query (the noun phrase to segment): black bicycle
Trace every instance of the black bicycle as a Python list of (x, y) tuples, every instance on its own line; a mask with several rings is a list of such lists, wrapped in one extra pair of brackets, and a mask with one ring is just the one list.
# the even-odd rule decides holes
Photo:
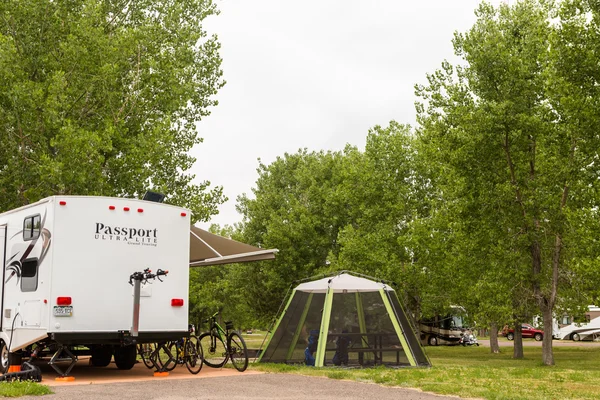
[(159, 347), (156, 353), (156, 360), (160, 367), (166, 371), (172, 371), (178, 365), (186, 365), (187, 369), (193, 374), (198, 374), (202, 368), (203, 362), (203, 351), (198, 338), (194, 334), (194, 326), (190, 325), (189, 335), (178, 340), (167, 343)]
[(204, 322), (208, 322), (210, 327), (208, 332), (201, 334), (198, 339), (201, 346), (204, 352), (204, 363), (209, 366), (215, 368), (222, 367), (230, 358), (233, 365), (238, 371), (242, 372), (246, 370), (248, 365), (248, 352), (245, 342), (239, 333), (233, 330), (233, 324), (230, 320), (225, 322), (225, 330), (217, 323), (217, 312)]

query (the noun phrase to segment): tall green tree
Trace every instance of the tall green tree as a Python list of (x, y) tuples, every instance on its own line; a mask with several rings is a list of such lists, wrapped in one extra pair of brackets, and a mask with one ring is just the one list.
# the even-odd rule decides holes
[(5, 0), (0, 3), (0, 136), (3, 145), (0, 151), (0, 209), (6, 210), (55, 194), (105, 195), (138, 197), (149, 187), (168, 194), (168, 201), (191, 207), (194, 220), (206, 220), (223, 200), (221, 188), (208, 189), (209, 182), (192, 183), (194, 176), (187, 172), (195, 161), (188, 153), (191, 147), (201, 142), (195, 125), (217, 102), (212, 98), (223, 84), (218, 40), (215, 36), (209, 37), (202, 27), (204, 19), (218, 12), (212, 0), (139, 0), (33, 0), (29, 1)]
[[(536, 302), (544, 321), (543, 363), (549, 365), (554, 364), (552, 348), (552, 316), (567, 278), (574, 274), (581, 233), (588, 237), (590, 225), (589, 214), (580, 210), (594, 210), (597, 206), (596, 196), (590, 196), (590, 187), (595, 185), (598, 169), (589, 155), (598, 153), (599, 143), (597, 135), (582, 127), (597, 124), (596, 113), (580, 114), (578, 121), (563, 108), (570, 104), (572, 112), (583, 109), (589, 100), (569, 84), (565, 69), (562, 73), (556, 67), (567, 59), (558, 56), (560, 39), (570, 28), (562, 23), (551, 24), (553, 14), (564, 18), (565, 9), (556, 15), (552, 3), (531, 0), (497, 8), (484, 3), (476, 10), (477, 22), (466, 34), (457, 34), (454, 41), (455, 53), (464, 59), (464, 65), (455, 67), (445, 62), (443, 69), (428, 77), (430, 83), (417, 89), (424, 102), (419, 108), (420, 135), (440, 155), (436, 160), (469, 189), (462, 197), (454, 196), (451, 201), (472, 205), (482, 212), (461, 215), (490, 229), (494, 220), (497, 227), (487, 237), (501, 244), (504, 251), (499, 268), (512, 268), (530, 289), (529, 294)], [(579, 54), (582, 48), (573, 44), (573, 36), (564, 37), (563, 49)], [(577, 19), (582, 34), (587, 32), (581, 25), (585, 17)], [(567, 8), (586, 2), (567, 2)], [(569, 63), (569, 68), (580, 70), (576, 63)]]
[(293, 282), (326, 271), (331, 260), (330, 253), (335, 254), (339, 251), (338, 232), (347, 222), (349, 210), (345, 199), (336, 196), (336, 189), (341, 184), (340, 165), (344, 156), (342, 152), (311, 152), (301, 150), (294, 154), (286, 154), (268, 165), (260, 164), (258, 170), (259, 177), (253, 190), (254, 198), (244, 195), (238, 198), (238, 210), (244, 218), (240, 225), (244, 242), (266, 248), (276, 248), (280, 250), (275, 260), (261, 263), (253, 263), (245, 268), (247, 301), (251, 302), (258, 315), (267, 321), (275, 315), (285, 293)]

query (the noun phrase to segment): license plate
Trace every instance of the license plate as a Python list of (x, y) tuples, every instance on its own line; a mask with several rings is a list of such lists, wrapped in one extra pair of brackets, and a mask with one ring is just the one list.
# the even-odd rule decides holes
[(68, 317), (72, 316), (73, 310), (73, 306), (54, 306), (53, 311), (53, 315), (56, 317)]

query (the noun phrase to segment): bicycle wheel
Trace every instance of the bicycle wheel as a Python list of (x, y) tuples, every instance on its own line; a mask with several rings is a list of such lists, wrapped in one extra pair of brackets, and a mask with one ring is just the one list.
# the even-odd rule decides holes
[(248, 365), (248, 353), (247, 348), (245, 342), (241, 336), (236, 332), (231, 332), (228, 338), (229, 355), (234, 366), (238, 371), (243, 372), (245, 371)]
[(224, 343), (218, 336), (212, 336), (208, 331), (198, 337), (199, 344), (202, 348), (205, 364), (211, 367), (216, 368), (222, 367), (228, 361), (228, 354)]
[(195, 337), (191, 337), (186, 341), (185, 354), (186, 368), (193, 374), (198, 374), (202, 367), (203, 363), (203, 359), (202, 348), (199, 343), (198, 339)]
[(170, 342), (165, 344), (165, 346), (160, 346), (158, 352), (157, 363), (160, 367), (166, 371), (172, 371), (176, 367), (177, 363), (177, 350), (175, 342)]
[(142, 360), (144, 364), (147, 368), (152, 369), (154, 366), (150, 358), (155, 350), (156, 348), (156, 344), (152, 343), (146, 343), (138, 345), (138, 351)]

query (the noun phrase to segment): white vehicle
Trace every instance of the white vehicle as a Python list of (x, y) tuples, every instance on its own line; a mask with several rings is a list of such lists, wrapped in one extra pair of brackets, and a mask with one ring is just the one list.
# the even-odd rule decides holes
[(571, 340), (575, 341), (584, 340), (593, 340), (600, 336), (600, 317), (599, 317), (592, 320), (588, 323), (582, 324), (573, 323), (573, 324), (562, 327), (558, 331), (554, 336), (555, 339), (564, 340)]
[(142, 200), (79, 196), (53, 196), (23, 207), (0, 214), (0, 256), (4, 264), (0, 294), (2, 315), (0, 319), (0, 372), (5, 372), (9, 356), (15, 352), (23, 357), (52, 357), (49, 363), (61, 374), (54, 361), (66, 354), (74, 363), (77, 355), (92, 355), (91, 364), (98, 366), (108, 366), (113, 355), (118, 369), (130, 369), (136, 361), (136, 348), (130, 339), (133, 317), (133, 289), (129, 282), (130, 275), (148, 268), (154, 271), (161, 269), (170, 271), (162, 282), (149, 282), (141, 287), (138, 343), (175, 340), (188, 333), (188, 299), (190, 232), (190, 212), (183, 208)]

